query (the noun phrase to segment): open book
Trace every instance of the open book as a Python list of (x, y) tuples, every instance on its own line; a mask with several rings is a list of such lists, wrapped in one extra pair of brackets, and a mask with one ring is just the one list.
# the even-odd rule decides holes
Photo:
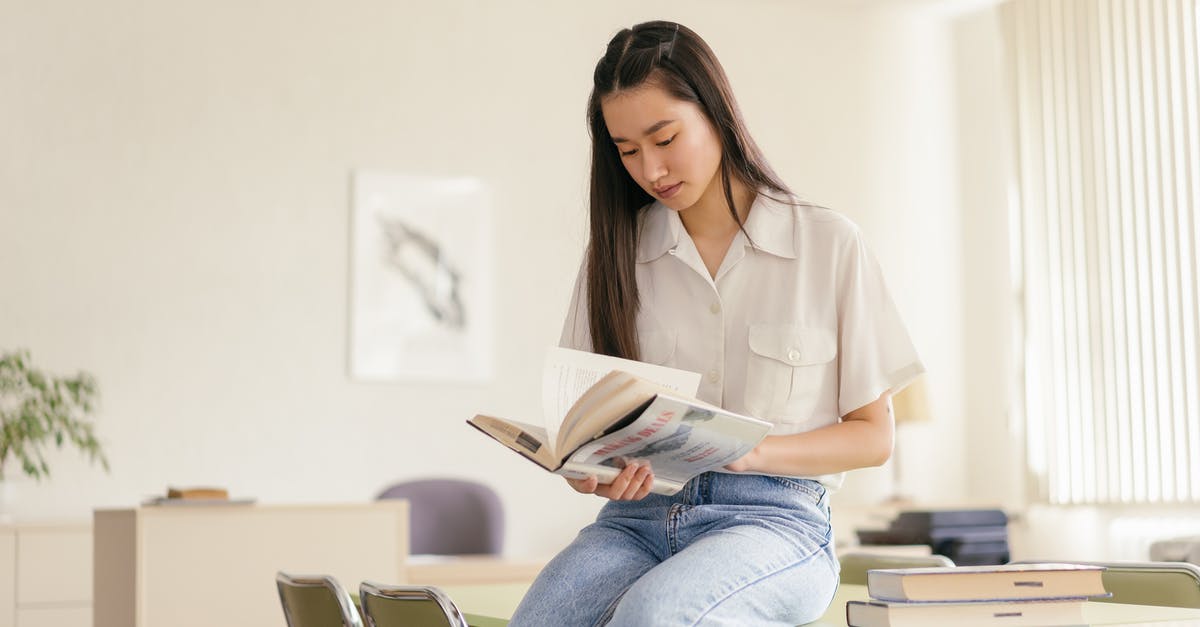
[(732, 462), (750, 452), (771, 430), (771, 423), (747, 416), (738, 415), (693, 398), (699, 383), (699, 374), (622, 359), (557, 348), (548, 352), (543, 391), (544, 407), (543, 427), (477, 414), (467, 423), (548, 470), (573, 479), (595, 474), (601, 483), (611, 482), (630, 459), (648, 461), (655, 475), (652, 492), (674, 495), (693, 476)]

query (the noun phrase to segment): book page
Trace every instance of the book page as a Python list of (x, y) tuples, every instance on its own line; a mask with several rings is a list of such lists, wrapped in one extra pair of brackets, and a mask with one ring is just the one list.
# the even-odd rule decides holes
[(630, 459), (649, 461), (656, 475), (682, 484), (697, 474), (729, 463), (745, 455), (764, 438), (771, 428), (771, 423), (739, 415), (710, 406), (691, 403), (683, 399), (659, 395), (633, 423), (581, 447), (569, 457), (573, 468), (584, 466), (600, 466), (620, 469)]
[(695, 396), (698, 391), (701, 375), (697, 373), (603, 355), (557, 347), (551, 347), (546, 354), (542, 388), (543, 402), (543, 417), (549, 442), (556, 442), (563, 417), (580, 396), (605, 375), (614, 370), (621, 370), (663, 386), (685, 396)]

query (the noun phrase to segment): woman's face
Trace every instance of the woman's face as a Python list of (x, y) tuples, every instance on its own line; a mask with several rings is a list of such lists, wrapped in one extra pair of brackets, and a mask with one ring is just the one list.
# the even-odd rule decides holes
[(652, 82), (641, 86), (609, 95), (601, 101), (601, 109), (606, 126), (625, 167), (635, 182), (645, 191), (671, 209), (681, 211), (691, 207), (708, 194), (721, 194), (718, 173), (722, 153), (720, 141), (710, 121), (695, 103), (677, 99)]

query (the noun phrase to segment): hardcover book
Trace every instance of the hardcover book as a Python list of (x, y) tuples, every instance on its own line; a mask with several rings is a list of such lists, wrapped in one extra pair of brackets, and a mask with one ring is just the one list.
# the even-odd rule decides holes
[(892, 529), (911, 529), (926, 530), (945, 527), (990, 526), (1003, 527), (1007, 525), (1007, 516), (1001, 509), (966, 509), (958, 510), (901, 511), (892, 523)]
[[(601, 483), (610, 483), (629, 460), (648, 461), (654, 473), (653, 493), (674, 494), (693, 476), (735, 461), (752, 450), (770, 431), (772, 424), (756, 418), (736, 414), (693, 398), (700, 375), (627, 360), (555, 348), (548, 356), (544, 388), (544, 424), (539, 426), (481, 414), (466, 421), (473, 427), (549, 471), (574, 479), (595, 475)], [(569, 407), (560, 413), (562, 405), (569, 400)]]
[(972, 566), (868, 570), (868, 591), (871, 598), (883, 601), (911, 601), (930, 602), (1075, 598), (1095, 596), (1107, 596), (1102, 580), (1103, 567), (1097, 566), (1070, 564), (1041, 563), (986, 566)]
[(965, 625), (1063, 626), (1086, 624), (1083, 609), (1085, 598), (1074, 599), (1007, 601), (990, 601), (947, 603), (895, 603), (875, 601), (848, 601), (846, 608), (847, 626), (852, 627), (958, 627)]
[(936, 550), (951, 542), (970, 543), (993, 542), (1007, 542), (1008, 536), (1007, 526), (957, 526), (928, 529), (915, 529), (893, 528), (877, 530), (871, 529), (856, 530), (859, 541), (864, 544), (928, 544)]

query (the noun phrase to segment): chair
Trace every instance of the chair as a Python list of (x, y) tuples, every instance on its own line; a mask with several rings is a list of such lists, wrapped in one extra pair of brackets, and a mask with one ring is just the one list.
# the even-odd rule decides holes
[(468, 554), (499, 554), (502, 550), (504, 531), (504, 517), (502, 504), (494, 490), (484, 484), (465, 480), (436, 478), (402, 482), (390, 486), (379, 495), (377, 499), (404, 498), (410, 502), (410, 553), (451, 555)]
[(364, 627), (359, 613), (349, 595), (333, 577), (325, 575), (292, 575), (281, 571), (276, 574), (276, 583), (282, 607), (288, 627), (329, 627), (335, 625), (346, 627)]
[(851, 551), (838, 556), (841, 566), (840, 582), (844, 584), (866, 585), (868, 582), (867, 571), (873, 569), (919, 568), (934, 567), (951, 567), (955, 566), (954, 562), (945, 556), (935, 554), (929, 555), (907, 555)]
[(360, 586), (360, 598), (367, 627), (398, 627), (419, 625), (423, 627), (469, 627), (461, 612), (446, 594), (434, 586), (393, 586), (365, 581)]
[[(1191, 608), (1200, 608), (1200, 566), (1183, 562), (1149, 562), (1127, 561), (1105, 562), (1080, 562), (1072, 560), (1066, 563), (1103, 566), (1107, 569), (1102, 575), (1103, 586), (1113, 596), (1106, 598), (1093, 598), (1091, 601)], [(1010, 563), (1024, 564), (1040, 562), (1031, 560), (1023, 560)]]
[(1150, 561), (1164, 561), (1185, 562), (1200, 565), (1200, 535), (1189, 536), (1155, 541), (1150, 545)]

